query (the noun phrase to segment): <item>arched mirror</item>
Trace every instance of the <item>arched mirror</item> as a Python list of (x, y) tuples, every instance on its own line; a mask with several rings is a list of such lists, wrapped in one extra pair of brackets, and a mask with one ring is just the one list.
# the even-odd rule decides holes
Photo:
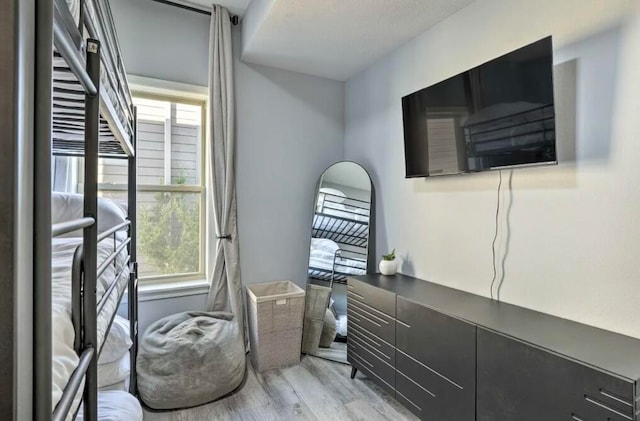
[(346, 302), (347, 290), (346, 281), (348, 276), (363, 275), (375, 266), (372, 243), (373, 239), (372, 231), (374, 214), (373, 186), (370, 177), (364, 168), (357, 163), (344, 161), (332, 165), (321, 175), (317, 187), (314, 205), (308, 272), (308, 280), (310, 284), (328, 288), (330, 296), (326, 316), (323, 321), (321, 339), (317, 347), (313, 347), (311, 354), (332, 360), (346, 363), (347, 309)]

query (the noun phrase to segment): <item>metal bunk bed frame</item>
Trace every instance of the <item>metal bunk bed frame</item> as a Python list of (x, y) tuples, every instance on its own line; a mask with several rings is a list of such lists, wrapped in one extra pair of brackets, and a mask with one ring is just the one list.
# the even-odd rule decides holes
[[(128, 104), (131, 117), (128, 122), (131, 136), (129, 148), (122, 148), (128, 163), (128, 221), (99, 234), (97, 222), (98, 214), (98, 157), (110, 154), (100, 152), (100, 80), (101, 50), (95, 27), (87, 13), (87, 4), (82, 0), (79, 28), (84, 24), (90, 34), (86, 44), (86, 69), (77, 42), (65, 30), (63, 19), (50, 0), (36, 1), (36, 56), (34, 166), (34, 199), (34, 331), (33, 419), (38, 420), (63, 420), (67, 418), (83, 380), (84, 419), (97, 421), (97, 361), (101, 350), (98, 343), (97, 318), (127, 267), (130, 269), (128, 284), (128, 309), (132, 339), (131, 358), (130, 392), (136, 394), (135, 360), (137, 349), (137, 301), (138, 275), (136, 249), (136, 158), (135, 154), (137, 117), (133, 106)], [(71, 155), (84, 156), (84, 216), (79, 219), (51, 226), (51, 174), (53, 117), (52, 112), (52, 44), (64, 59), (84, 90), (84, 154), (75, 150)], [(52, 415), (51, 334), (51, 265), (37, 262), (51, 262), (51, 237), (71, 232), (83, 228), (83, 244), (75, 251), (72, 267), (72, 317), (75, 333), (74, 347), (80, 358), (79, 363), (69, 380)], [(97, 302), (96, 291), (97, 278), (125, 248), (129, 254), (123, 268), (107, 288), (100, 302)], [(116, 247), (114, 252), (98, 266), (97, 261), (97, 245), (111, 236), (115, 238), (117, 231), (129, 230), (129, 237)], [(124, 74), (116, 40), (118, 68)], [(106, 329), (104, 340), (109, 331), (115, 315), (115, 310)], [(105, 19), (104, 12), (95, 4), (99, 18)], [(64, 5), (64, 1), (55, 0), (57, 6)], [(129, 93), (125, 78), (125, 90)], [(117, 302), (121, 302), (122, 292)]]
[[(345, 268), (352, 268), (356, 265), (367, 265), (367, 250), (371, 204), (367, 201), (346, 197), (339, 196), (329, 193), (324, 193), (324, 198), (314, 213), (312, 232), (313, 238), (324, 238), (356, 248), (364, 248), (365, 252), (339, 249), (334, 253), (332, 269), (309, 266), (308, 277), (318, 280), (328, 282), (330, 288), (335, 283), (345, 284), (346, 280), (352, 273), (340, 269)], [(353, 209), (332, 207), (331, 204), (341, 204), (344, 200)], [(367, 221), (358, 221), (357, 216), (367, 216)], [(362, 210), (367, 212), (362, 214), (356, 211)], [(338, 215), (332, 214), (331, 211), (341, 213)], [(364, 274), (366, 269), (362, 268)]]

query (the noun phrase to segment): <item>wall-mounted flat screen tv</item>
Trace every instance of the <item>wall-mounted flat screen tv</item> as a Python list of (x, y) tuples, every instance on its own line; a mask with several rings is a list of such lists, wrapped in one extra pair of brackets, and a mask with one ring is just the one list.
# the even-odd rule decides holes
[(553, 85), (552, 38), (547, 37), (464, 72), (402, 98), (406, 173), (406, 178), (469, 173), (508, 167), (557, 163)]

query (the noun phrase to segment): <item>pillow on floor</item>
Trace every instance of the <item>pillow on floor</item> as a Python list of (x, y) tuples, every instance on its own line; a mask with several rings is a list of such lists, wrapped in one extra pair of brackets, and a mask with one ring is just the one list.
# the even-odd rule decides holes
[(320, 339), (319, 346), (323, 348), (329, 348), (334, 341), (336, 336), (337, 330), (336, 319), (333, 313), (330, 309), (327, 309), (325, 315), (323, 327)]
[(137, 360), (138, 389), (140, 397), (147, 406), (154, 409), (176, 409), (197, 406), (217, 399), (235, 390), (241, 383), (245, 376), (246, 361), (243, 338), (239, 330), (233, 314), (224, 312), (185, 312), (166, 317), (154, 323), (147, 329), (140, 342)]

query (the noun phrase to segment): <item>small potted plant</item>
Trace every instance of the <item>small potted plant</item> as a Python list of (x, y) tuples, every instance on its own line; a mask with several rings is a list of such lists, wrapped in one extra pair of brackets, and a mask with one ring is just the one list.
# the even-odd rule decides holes
[(395, 251), (395, 247), (390, 253), (382, 255), (382, 259), (379, 264), (379, 268), (380, 272), (384, 275), (395, 275), (397, 271), (397, 265)]

